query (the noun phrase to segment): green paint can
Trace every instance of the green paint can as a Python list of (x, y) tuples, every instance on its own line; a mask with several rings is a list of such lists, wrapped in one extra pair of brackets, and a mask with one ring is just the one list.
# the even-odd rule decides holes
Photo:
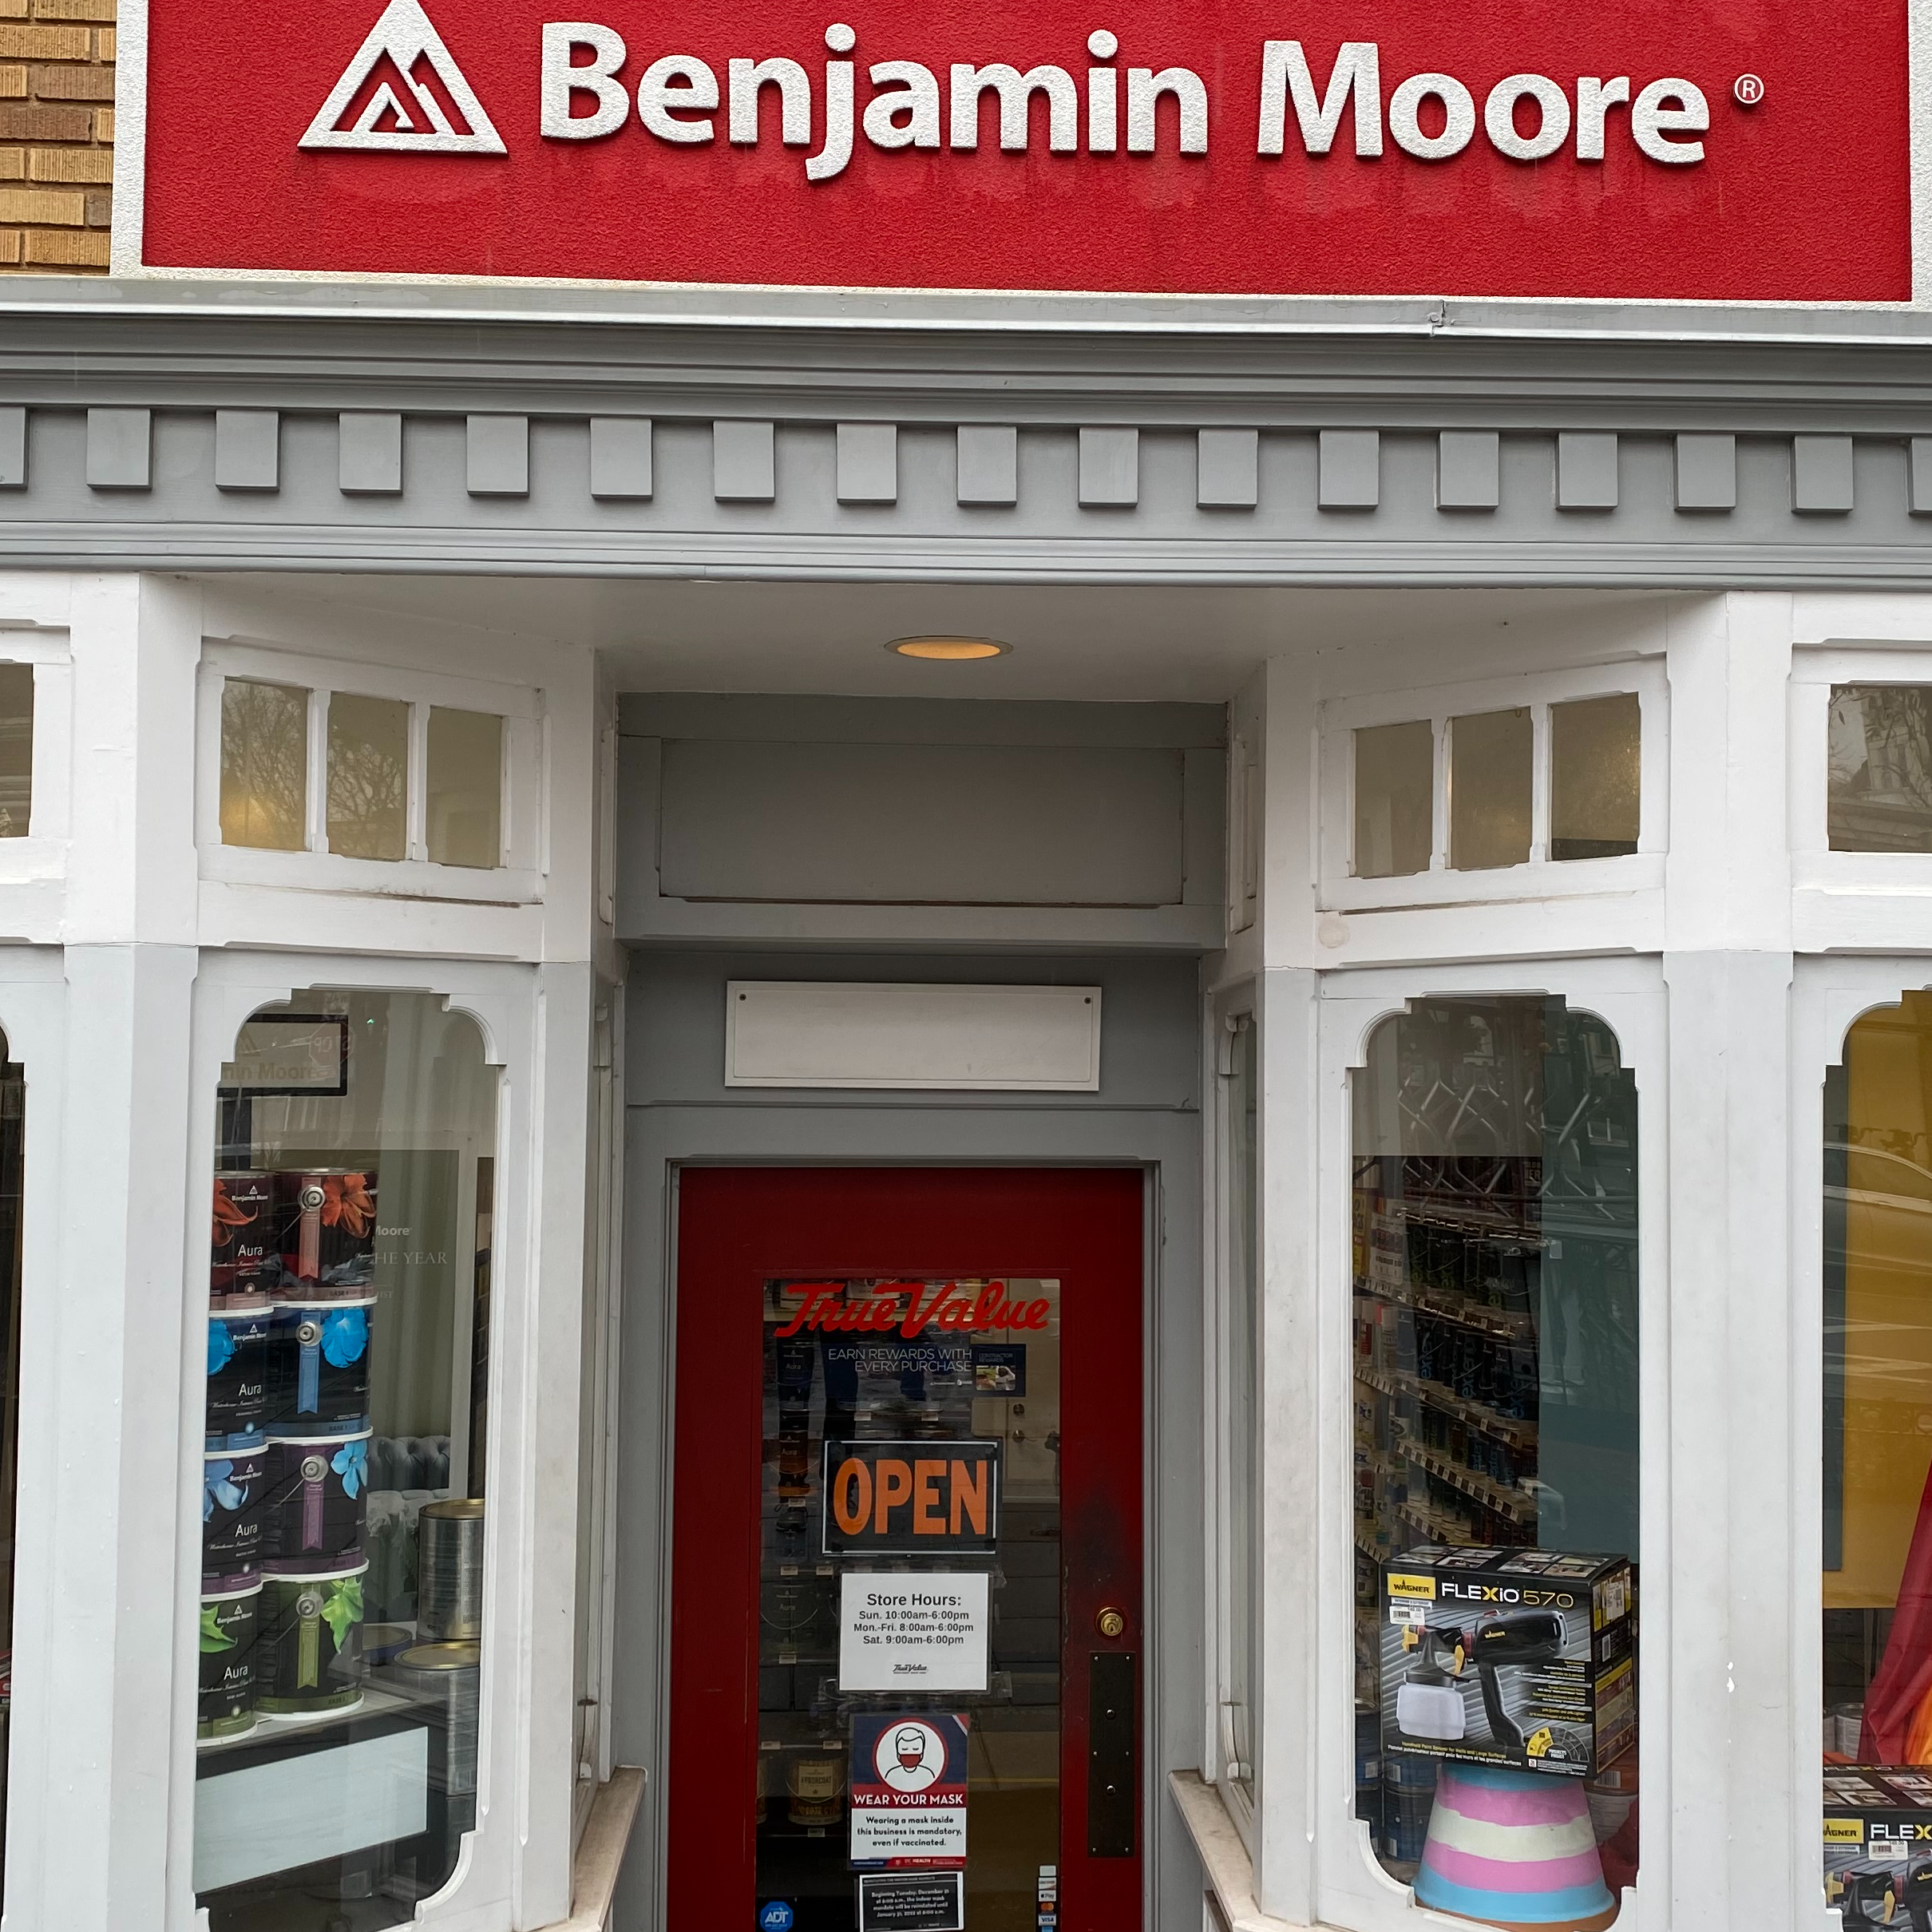
[(204, 1592), (200, 1601), (200, 1657), (197, 1737), (204, 1740), (234, 1737), (250, 1731), (255, 1724), (255, 1671), (262, 1585), (252, 1582), (234, 1587)]
[(357, 1706), (362, 1696), (359, 1634), (363, 1617), (362, 1580), (367, 1561), (358, 1557), (354, 1563), (266, 1578), (262, 1584), (257, 1648), (255, 1709), (267, 1716), (299, 1716), (341, 1711)]

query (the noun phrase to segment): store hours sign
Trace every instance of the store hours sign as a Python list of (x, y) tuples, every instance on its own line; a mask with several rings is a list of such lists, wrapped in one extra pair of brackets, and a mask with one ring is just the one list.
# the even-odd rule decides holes
[(123, 178), (116, 228), (145, 270), (584, 279), (650, 283), (1206, 294), (1415, 294), (1673, 299), (1902, 302), (1911, 294), (1906, 0), (1762, 0), (1724, 8), (1624, 0), (1580, 9), (1498, 0), (1221, 0), (1181, 8), (1047, 0), (849, 0), (807, 7), (794, 0), (582, 0), (582, 17), (559, 18), (546, 0), (328, 0), (321, 9), (263, 9), (253, 0), (131, 0), (122, 12), (125, 88), (141, 88), (141, 164)]

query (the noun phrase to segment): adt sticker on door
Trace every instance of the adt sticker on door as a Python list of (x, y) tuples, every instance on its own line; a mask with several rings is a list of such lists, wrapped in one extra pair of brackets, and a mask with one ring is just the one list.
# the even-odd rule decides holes
[(988, 1576), (984, 1573), (847, 1573), (841, 1580), (840, 1689), (845, 1692), (904, 1690), (984, 1692), (988, 1687)]

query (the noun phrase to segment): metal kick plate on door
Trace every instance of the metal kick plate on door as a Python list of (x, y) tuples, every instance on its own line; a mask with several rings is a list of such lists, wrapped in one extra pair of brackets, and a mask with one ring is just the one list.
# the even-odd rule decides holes
[(1134, 1855), (1138, 1783), (1135, 1656), (1129, 1652), (1090, 1653), (1089, 1772), (1087, 1811), (1089, 1856), (1099, 1858), (1130, 1858)]

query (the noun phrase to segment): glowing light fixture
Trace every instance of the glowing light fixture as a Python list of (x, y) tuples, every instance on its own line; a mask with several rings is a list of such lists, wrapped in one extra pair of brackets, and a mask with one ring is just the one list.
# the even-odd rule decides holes
[(993, 658), (1007, 653), (1012, 647), (992, 639), (948, 635), (907, 636), (893, 640), (887, 647), (893, 652), (909, 658), (944, 661), (966, 661)]

